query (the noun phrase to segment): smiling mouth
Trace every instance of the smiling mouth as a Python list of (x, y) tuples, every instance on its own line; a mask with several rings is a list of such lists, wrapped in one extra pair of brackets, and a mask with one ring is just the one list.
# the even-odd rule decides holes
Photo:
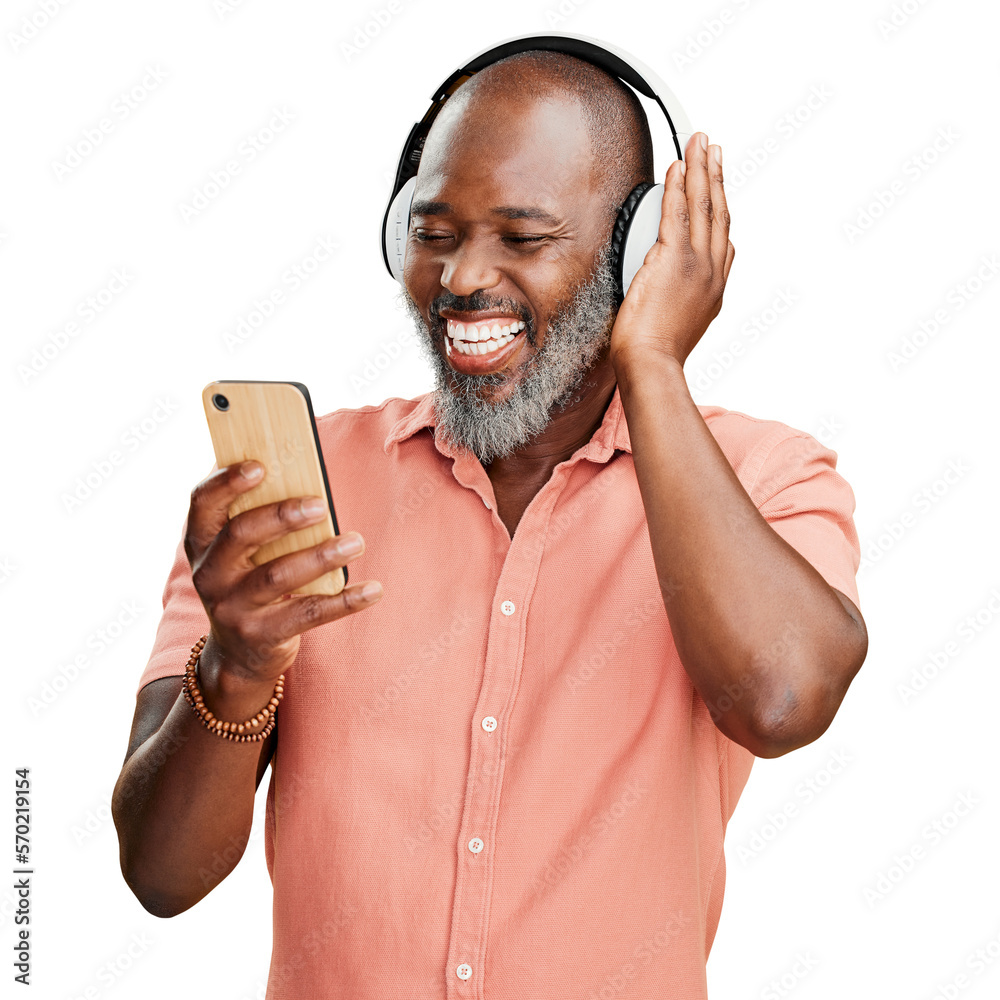
[(525, 322), (514, 318), (503, 318), (477, 323), (464, 324), (451, 319), (447, 319), (446, 330), (447, 346), (453, 348), (459, 353), (467, 355), (483, 355), (497, 351), (512, 341), (519, 332), (525, 329)]

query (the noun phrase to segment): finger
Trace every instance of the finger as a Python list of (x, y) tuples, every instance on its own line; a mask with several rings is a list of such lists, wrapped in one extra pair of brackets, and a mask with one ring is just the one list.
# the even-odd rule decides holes
[(710, 179), (710, 193), (713, 209), (713, 215), (711, 237), (711, 250), (713, 269), (716, 273), (728, 273), (726, 262), (729, 255), (729, 247), (730, 217), (724, 185), (724, 178), (721, 147), (713, 144), (709, 147), (708, 168), (708, 175)]
[(689, 141), (686, 152), (686, 190), (690, 220), (690, 240), (691, 246), (698, 258), (704, 260), (712, 251), (713, 211), (713, 202), (707, 152), (708, 137), (703, 131), (693, 135)]
[(211, 558), (240, 569), (249, 570), (253, 567), (252, 557), (259, 548), (286, 535), (322, 521), (329, 516), (329, 506), (325, 499), (313, 496), (303, 496), (277, 501), (244, 511), (229, 519), (220, 530), (211, 546)]
[(685, 188), (685, 175), (683, 161), (675, 160), (670, 165), (665, 176), (663, 193), (661, 201), (661, 216), (658, 230), (657, 243), (690, 250), (689, 214)]
[(257, 462), (250, 461), (217, 469), (193, 488), (191, 495), (184, 545), (189, 562), (194, 566), (228, 520), (228, 512), (231, 505), (239, 496), (253, 488), (260, 482), (263, 475), (263, 467)]
[(255, 616), (255, 630), (269, 637), (269, 644), (276, 645), (319, 625), (339, 619), (368, 607), (382, 598), (381, 584), (377, 581), (366, 581), (346, 587), (337, 595), (293, 595), (286, 601), (274, 605)]
[(317, 545), (275, 558), (257, 567), (246, 577), (240, 588), (240, 597), (256, 606), (265, 606), (330, 572), (345, 566), (364, 551), (364, 540), (358, 532), (350, 532), (325, 541)]

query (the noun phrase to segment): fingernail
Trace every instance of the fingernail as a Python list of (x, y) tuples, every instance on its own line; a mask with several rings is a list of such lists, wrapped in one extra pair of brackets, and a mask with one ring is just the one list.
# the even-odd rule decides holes
[(366, 600), (372, 600), (376, 599), (382, 595), (382, 585), (377, 581), (370, 581), (365, 583), (362, 589), (362, 597)]
[(708, 138), (706, 133), (700, 133), (699, 136), (700, 142), (703, 150), (707, 150), (708, 146)]
[(350, 534), (340, 539), (337, 544), (337, 551), (342, 556), (354, 555), (362, 551), (364, 544), (360, 535), (356, 534)]
[(327, 507), (326, 501), (320, 498), (310, 498), (302, 501), (301, 506), (301, 512), (304, 517), (315, 517), (326, 511)]
[(260, 478), (263, 472), (262, 466), (258, 463), (254, 461), (248, 461), (241, 464), (240, 468), (240, 472), (243, 478), (251, 481)]
[(714, 159), (717, 165), (722, 166), (722, 157), (721, 146), (715, 144), (712, 148)]
[(687, 163), (682, 160), (680, 170), (682, 177), (684, 177), (686, 173), (686, 164)]

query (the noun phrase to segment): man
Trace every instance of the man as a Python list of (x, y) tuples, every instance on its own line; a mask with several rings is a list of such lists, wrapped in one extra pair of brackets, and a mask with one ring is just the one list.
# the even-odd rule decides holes
[[(718, 311), (733, 258), (719, 149), (698, 132), (666, 174), (660, 235), (618, 310), (606, 254), (615, 211), (636, 182), (652, 180), (648, 130), (636, 97), (591, 64), (557, 53), (525, 52), (485, 68), (453, 94), (432, 127), (420, 163), (406, 251), (406, 299), (438, 376), (435, 394), (326, 415), (318, 425), (341, 524), (355, 528), (335, 541), (255, 568), (248, 557), (259, 545), (322, 517), (322, 505), (292, 500), (226, 518), (230, 502), (260, 479), (259, 464), (219, 470), (196, 487), (152, 656), (141, 681), (129, 751), (113, 800), (125, 878), (148, 911), (166, 917), (191, 907), (235, 864), (249, 837), (255, 787), (271, 762), (265, 852), (274, 888), (274, 944), (267, 997), (705, 997), (705, 964), (718, 921), (724, 882), (723, 834), (755, 756), (777, 756), (815, 740), (828, 726), (867, 650), (853, 579), (859, 556), (851, 490), (834, 470), (834, 454), (790, 427), (692, 403), (681, 366)], [(226, 721), (249, 720), (285, 686), (276, 728), (259, 746), (211, 734), (179, 693), (188, 646), (207, 633), (197, 672), (205, 710)], [(298, 586), (352, 560), (372, 577), (332, 597), (287, 596)]]

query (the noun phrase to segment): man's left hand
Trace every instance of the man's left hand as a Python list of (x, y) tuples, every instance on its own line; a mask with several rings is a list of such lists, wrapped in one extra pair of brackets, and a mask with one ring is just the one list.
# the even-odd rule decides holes
[(666, 172), (658, 237), (635, 276), (619, 310), (611, 337), (610, 356), (615, 368), (624, 363), (641, 363), (643, 358), (667, 356), (682, 365), (721, 308), (723, 293), (736, 250), (729, 238), (730, 219), (724, 190), (720, 146), (709, 146), (706, 134), (699, 132), (690, 137), (685, 152), (686, 173), (680, 161), (674, 161)]

